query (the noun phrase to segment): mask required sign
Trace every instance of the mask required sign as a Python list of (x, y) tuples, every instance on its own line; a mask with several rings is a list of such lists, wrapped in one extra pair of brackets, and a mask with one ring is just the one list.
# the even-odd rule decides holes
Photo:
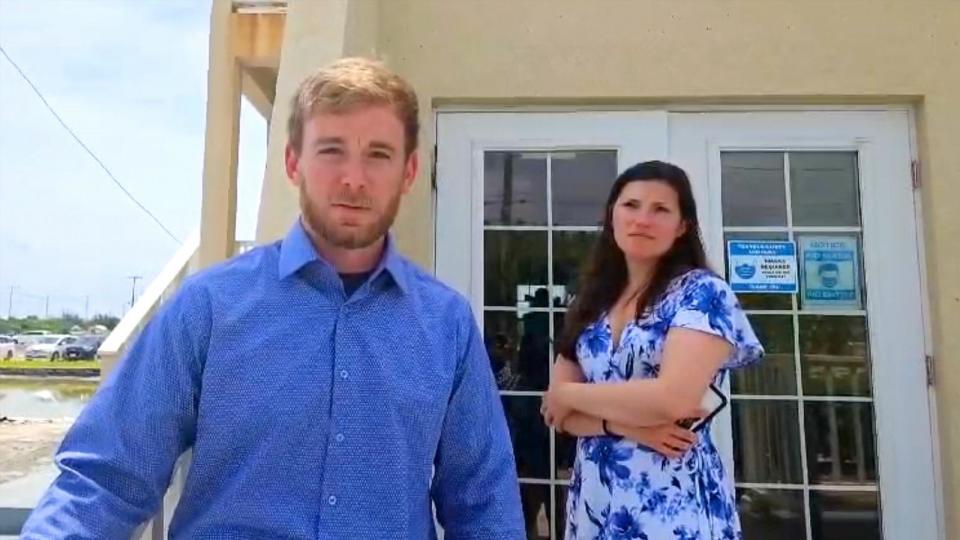
[(733, 290), (738, 293), (769, 293), (794, 294), (798, 292), (797, 251), (796, 244), (791, 241), (750, 241), (732, 240), (727, 243), (728, 280)]

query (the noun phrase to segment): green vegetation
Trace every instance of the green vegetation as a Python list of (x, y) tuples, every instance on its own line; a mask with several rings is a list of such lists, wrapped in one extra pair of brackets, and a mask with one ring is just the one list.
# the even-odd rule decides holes
[(5, 370), (47, 370), (52, 369), (75, 370), (81, 370), (100, 369), (100, 361), (48, 361), (42, 360), (38, 361), (16, 360), (0, 360), (0, 374)]
[(112, 331), (120, 319), (111, 315), (99, 314), (87, 321), (75, 314), (65, 313), (61, 317), (44, 319), (33, 316), (22, 318), (16, 318), (0, 319), (0, 335), (15, 335), (25, 331), (36, 330), (46, 330), (55, 334), (66, 334), (75, 326), (87, 328), (97, 325), (101, 325)]

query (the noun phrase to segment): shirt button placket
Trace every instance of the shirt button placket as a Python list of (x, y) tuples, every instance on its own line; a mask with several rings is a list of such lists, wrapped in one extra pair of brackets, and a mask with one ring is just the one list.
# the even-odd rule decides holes
[[(331, 428), (336, 429), (335, 419), (342, 417), (339, 410), (343, 401), (347, 399), (349, 392), (342, 386), (349, 378), (349, 371), (342, 365), (349, 357), (349, 348), (346, 337), (348, 330), (350, 309), (348, 304), (343, 304), (341, 309), (336, 331), (334, 356), (333, 360), (335, 372), (340, 380), (340, 384), (334, 383), (332, 387), (331, 404)], [(345, 435), (341, 432), (336, 432), (332, 439), (335, 444), (331, 444), (326, 455), (333, 456), (332, 460), (328, 459), (326, 464), (336, 466), (339, 445), (345, 441)], [(339, 500), (332, 492), (338, 488), (336, 478), (332, 478), (327, 474), (326, 488), (328, 495), (326, 501), (328, 507), (333, 508), (338, 506)]]

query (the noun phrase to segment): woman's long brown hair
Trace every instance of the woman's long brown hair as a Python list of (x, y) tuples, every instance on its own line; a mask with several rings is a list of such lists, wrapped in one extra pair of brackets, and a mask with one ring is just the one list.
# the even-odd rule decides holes
[(640, 319), (661, 297), (675, 278), (693, 269), (709, 268), (700, 236), (696, 205), (687, 174), (678, 166), (660, 161), (647, 161), (628, 168), (615, 181), (607, 199), (602, 230), (581, 273), (580, 283), (574, 300), (567, 312), (557, 351), (565, 357), (575, 362), (577, 342), (583, 331), (613, 306), (628, 284), (628, 273), (624, 254), (615, 241), (612, 223), (613, 209), (624, 187), (629, 183), (637, 181), (663, 182), (677, 192), (681, 216), (686, 225), (686, 231), (659, 261), (648, 285), (639, 295), (635, 318)]

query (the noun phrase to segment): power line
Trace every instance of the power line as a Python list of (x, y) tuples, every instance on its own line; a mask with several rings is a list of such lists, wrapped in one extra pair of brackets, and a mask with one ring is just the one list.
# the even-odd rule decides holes
[(123, 192), (132, 201), (152, 219), (172, 239), (179, 244), (182, 242), (151, 212), (130, 193), (105, 165), (83, 142), (63, 120), (48, 102), (40, 91), (12, 58), (8, 54), (0, 44), (0, 52), (19, 74), (30, 87), (42, 102), (48, 110), (56, 119), (60, 124), (72, 137), (103, 170), (108, 176)]

